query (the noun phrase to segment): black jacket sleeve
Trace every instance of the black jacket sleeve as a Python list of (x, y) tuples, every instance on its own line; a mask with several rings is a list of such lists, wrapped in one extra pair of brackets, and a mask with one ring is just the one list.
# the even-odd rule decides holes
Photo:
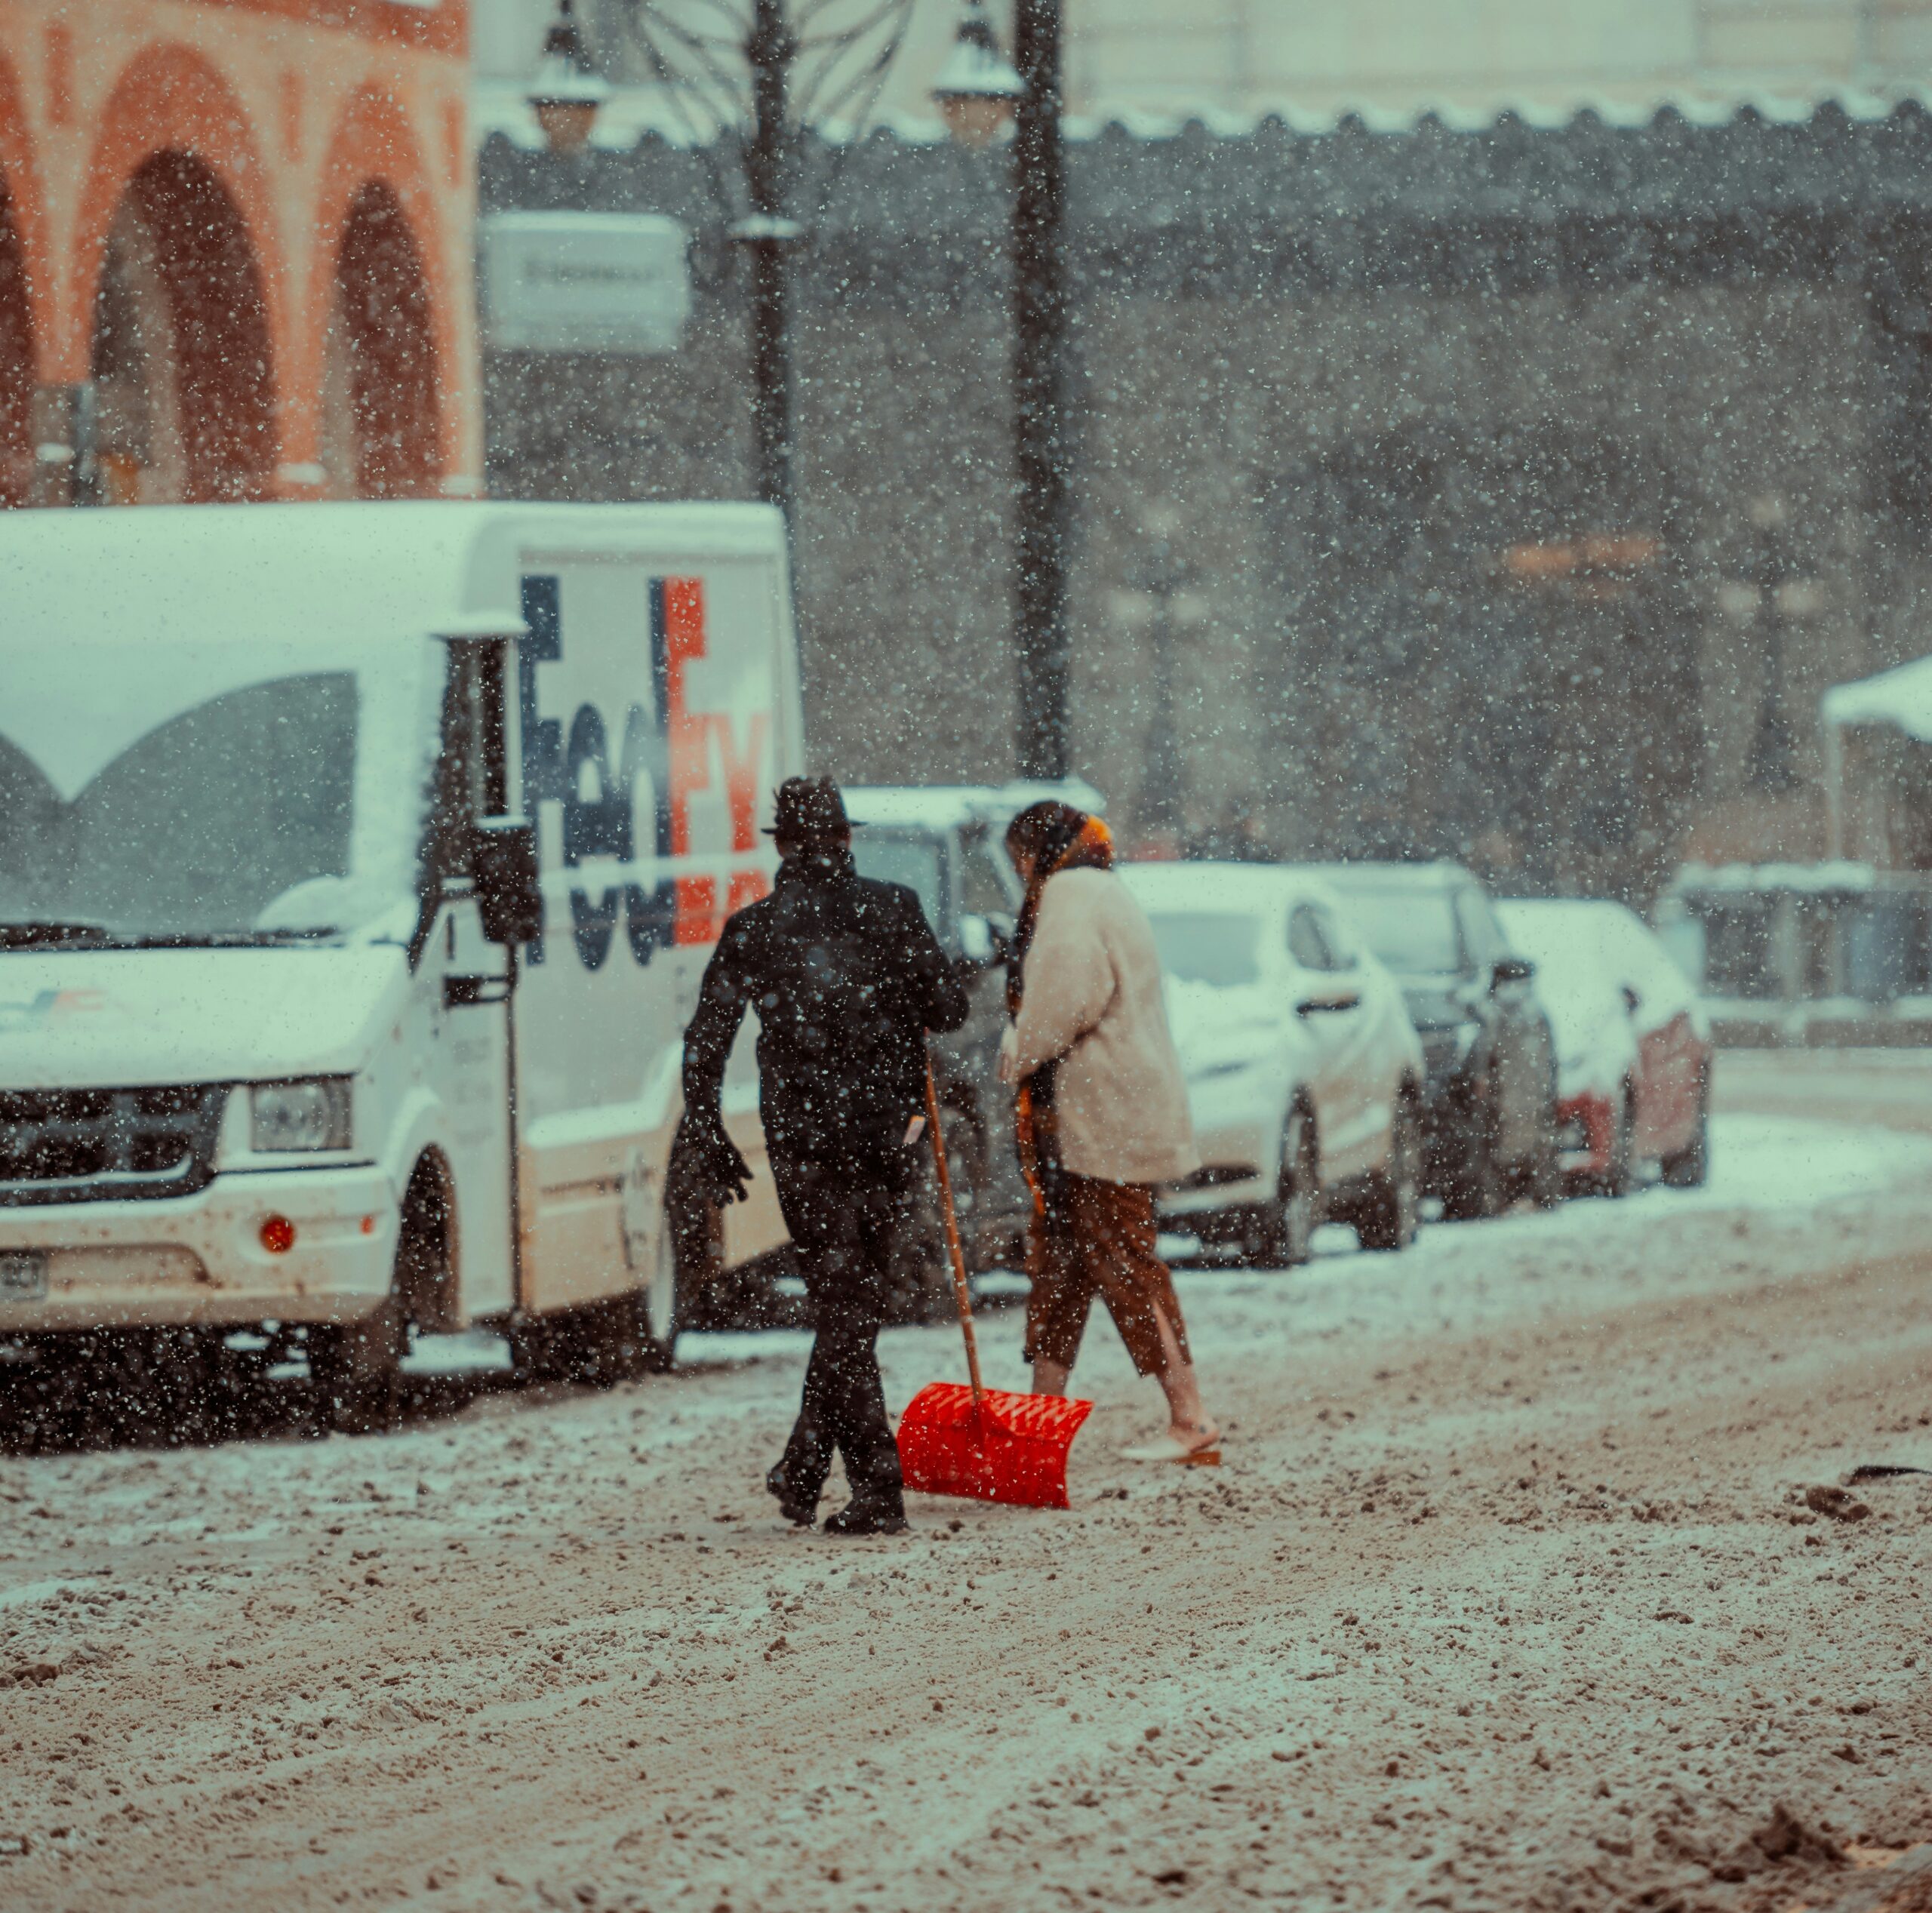
[(924, 1028), (936, 1032), (951, 1031), (965, 1022), (971, 1006), (962, 967), (948, 957), (940, 945), (915, 894), (908, 892), (906, 933), (908, 967), (915, 980)]
[(685, 1035), (682, 1079), (686, 1119), (706, 1133), (721, 1131), (721, 1088), (724, 1071), (755, 986), (743, 926), (734, 920), (727, 924), (705, 970), (697, 1005)]

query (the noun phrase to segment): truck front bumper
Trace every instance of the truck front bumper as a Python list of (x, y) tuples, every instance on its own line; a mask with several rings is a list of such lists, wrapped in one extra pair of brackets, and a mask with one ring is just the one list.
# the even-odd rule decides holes
[[(349, 1321), (373, 1312), (390, 1289), (399, 1220), (398, 1199), (380, 1167), (366, 1166), (220, 1175), (190, 1197), (0, 1208), (0, 1256), (8, 1265), (11, 1292), (0, 1296), (0, 1336), (87, 1329)], [(273, 1216), (293, 1225), (293, 1241), (279, 1253), (264, 1245), (262, 1225)], [(36, 1275), (45, 1282), (42, 1293), (23, 1294)]]

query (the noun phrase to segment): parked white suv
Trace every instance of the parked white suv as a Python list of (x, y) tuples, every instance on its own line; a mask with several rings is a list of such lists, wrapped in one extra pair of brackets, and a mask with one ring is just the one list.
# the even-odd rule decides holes
[(1320, 879), (1276, 866), (1189, 862), (1125, 865), (1121, 874), (1150, 917), (1167, 975), (1170, 1018), (1184, 1066), (1203, 1167), (1186, 1183), (1162, 1191), (1161, 1211), (1207, 1240), (1238, 1241), (1257, 1262), (1284, 1266), (1306, 1260), (1314, 1226), (1325, 1218), (1353, 1223), (1365, 1247), (1398, 1250), (1414, 1239), (1418, 1218), (1423, 1053), (1398, 987), (1352, 933), (1340, 900)]

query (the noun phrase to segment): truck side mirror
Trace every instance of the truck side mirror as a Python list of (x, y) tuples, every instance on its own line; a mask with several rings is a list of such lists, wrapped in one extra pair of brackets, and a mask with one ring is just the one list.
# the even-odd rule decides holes
[(540, 879), (536, 825), (526, 820), (510, 818), (479, 821), (472, 826), (470, 860), (474, 887), (485, 933), (491, 941), (512, 947), (538, 940), (543, 930), (543, 909)]

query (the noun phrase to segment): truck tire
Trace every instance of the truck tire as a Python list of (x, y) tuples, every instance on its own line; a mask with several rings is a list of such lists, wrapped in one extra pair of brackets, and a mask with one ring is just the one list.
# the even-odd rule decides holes
[(310, 1327), (306, 1334), (309, 1365), (324, 1419), (340, 1432), (384, 1432), (397, 1425), (403, 1391), (401, 1365), (413, 1327), (441, 1327), (449, 1300), (452, 1202), (445, 1176), (436, 1159), (426, 1155), (414, 1167), (404, 1200), (389, 1292), (377, 1309), (358, 1321)]
[(1419, 1235), (1422, 1143), (1420, 1118), (1412, 1098), (1399, 1097), (1392, 1127), (1389, 1161), (1386, 1169), (1377, 1175), (1357, 1215), (1358, 1237), (1363, 1250), (1385, 1252), (1398, 1251), (1411, 1245)]
[(644, 1336), (644, 1366), (649, 1373), (668, 1373), (675, 1369), (678, 1339), (707, 1294), (717, 1284), (722, 1262), (722, 1216), (715, 1204), (697, 1196), (686, 1182), (669, 1190), (648, 1284), (640, 1296), (640, 1320)]
[(308, 1361), (322, 1418), (338, 1432), (361, 1434), (388, 1432), (399, 1419), (401, 1380), (400, 1364), (407, 1346), (407, 1327), (401, 1302), (393, 1292), (369, 1315), (352, 1323), (312, 1325), (307, 1336)]

